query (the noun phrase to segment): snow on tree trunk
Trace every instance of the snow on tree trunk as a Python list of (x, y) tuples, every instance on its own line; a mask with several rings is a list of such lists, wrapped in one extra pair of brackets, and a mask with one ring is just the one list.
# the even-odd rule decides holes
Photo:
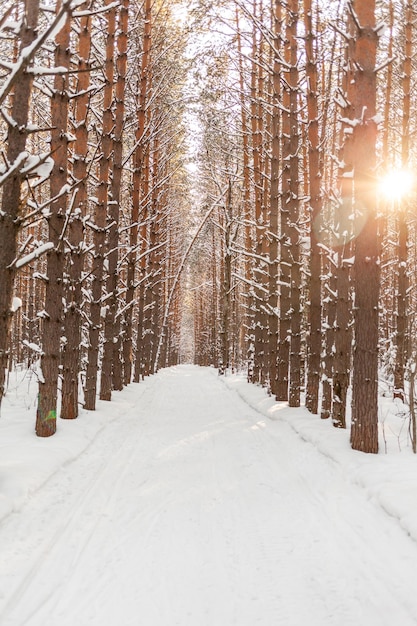
[[(407, 264), (408, 260), (408, 248), (407, 197), (399, 198), (398, 203), (402, 205), (394, 207), (398, 212), (398, 264), (397, 268), (398, 278), (396, 312), (396, 326), (395, 341), (396, 347), (394, 373), (394, 393), (404, 398), (404, 379), (408, 352), (408, 337), (407, 329), (409, 317), (408, 310), (408, 289), (409, 285)], [(411, 0), (407, 0), (405, 11), (405, 44), (402, 82), (403, 98), (402, 115), (401, 164), (404, 169), (409, 166), (410, 122), (411, 94), (411, 80), (413, 47), (414, 11)]]
[(287, 22), (288, 26), (287, 35), (289, 42), (288, 59), (290, 63), (289, 76), (288, 76), (290, 92), (290, 116), (289, 167), (289, 196), (283, 201), (287, 201), (289, 209), (289, 228), (291, 263), (290, 273), (291, 293), (290, 298), (291, 314), (290, 329), (291, 333), (289, 367), (289, 406), (296, 407), (300, 406), (301, 378), (301, 290), (302, 284), (300, 246), (301, 233), (300, 228), (299, 172), (299, 150), (300, 144), (298, 111), (299, 87), (297, 29), (298, 15), (298, 0), (292, 0), (287, 10)]
[[(105, 74), (106, 78), (103, 97), (103, 112), (101, 142), (97, 196), (94, 220), (95, 224), (94, 233), (94, 257), (92, 263), (93, 278), (92, 283), (92, 300), (90, 306), (90, 320), (88, 358), (85, 392), (85, 409), (95, 410), (98, 380), (100, 338), (107, 310), (107, 302), (103, 306), (104, 262), (106, 247), (106, 233), (109, 186), (109, 178), (112, 164), (113, 152), (113, 94), (114, 72), (114, 51), (116, 19), (116, 9), (112, 6), (107, 13), (107, 23), (105, 61)], [(106, 4), (110, 6), (112, 1), (107, 0)]]
[(104, 325), (104, 337), (103, 356), (100, 387), (100, 399), (110, 401), (112, 388), (120, 390), (123, 386), (122, 375), (120, 328), (120, 316), (116, 317), (118, 302), (117, 292), (118, 280), (119, 217), (120, 211), (123, 158), (123, 140), (125, 84), (127, 64), (127, 45), (129, 0), (124, 0), (119, 12), (119, 32), (117, 40), (118, 53), (116, 62), (117, 76), (115, 91), (116, 100), (114, 136), (113, 145), (113, 166), (109, 207), (109, 218), (110, 224), (108, 234), (107, 256), (108, 262), (108, 272), (106, 288), (107, 294), (106, 302), (107, 310)]
[[(130, 233), (130, 251), (127, 270), (126, 310), (124, 317), (123, 338), (124, 384), (130, 384), (132, 377), (132, 371), (134, 359), (133, 341), (132, 336), (133, 309), (136, 286), (136, 267), (139, 215), (144, 220), (143, 195), (141, 191), (145, 154), (145, 140), (147, 132), (146, 125), (147, 114), (146, 107), (151, 78), (150, 67), (150, 61), (152, 42), (152, 0), (146, 0), (143, 7), (144, 13), (142, 43), (142, 56), (139, 77), (137, 111), (137, 125), (135, 135), (136, 144), (133, 157), (132, 204), (132, 209)], [(146, 257), (142, 256), (140, 260), (140, 281), (144, 278), (144, 269), (146, 265)], [(146, 225), (143, 225), (140, 233), (145, 235), (141, 242), (140, 252), (144, 251), (142, 247), (147, 246), (146, 235)], [(138, 331), (138, 342), (142, 340)], [(140, 344), (136, 348), (137, 353), (140, 349)]]
[(298, 150), (299, 146), (298, 125), (298, 90), (297, 47), (296, 33), (298, 14), (298, 3), (294, 0), (286, 10), (286, 15), (284, 52), (286, 67), (283, 94), (283, 113), (282, 130), (283, 142), (282, 155), (283, 163), (281, 212), (280, 297), (279, 301), (280, 317), (277, 399), (288, 400), (291, 406), (298, 406), (300, 401), (301, 351), (300, 297), (301, 283), (299, 238), (299, 169)]
[(279, 263), (279, 247), (278, 243), (279, 231), (279, 203), (280, 157), (280, 124), (281, 114), (278, 106), (281, 98), (280, 71), (281, 66), (279, 61), (278, 52), (281, 47), (282, 10), (281, 3), (276, 0), (274, 4), (273, 26), (275, 51), (273, 64), (272, 87), (272, 101), (273, 109), (271, 117), (271, 130), (272, 134), (271, 147), (271, 170), (269, 226), (271, 233), (269, 248), (269, 384), (272, 395), (276, 395), (278, 378), (277, 363), (278, 341), (279, 337), (278, 330), (278, 285)]
[(380, 271), (378, 259), (378, 238), (377, 233), (375, 175), (377, 126), (375, 118), (376, 112), (376, 78), (375, 65), (378, 37), (375, 25), (375, 0), (354, 0), (352, 4), (352, 16), (355, 22), (354, 79), (354, 107), (356, 124), (353, 135), (354, 203), (356, 219), (365, 222), (355, 241), (354, 283), (355, 295), (354, 313), (355, 331), (355, 339), (353, 359), (353, 380), (351, 444), (353, 449), (371, 453), (378, 453), (378, 316)]
[[(19, 216), (21, 209), (21, 195), (22, 175), (17, 171), (6, 180), (2, 188), (2, 199), (0, 215), (0, 361), (0, 404), (4, 394), (5, 374), (8, 363), (10, 332), (10, 327), (12, 315), (11, 308), (15, 270), (13, 264), (17, 251), (17, 237), (20, 225)], [(14, 87), (11, 117), (16, 123), (8, 125), (8, 135), (7, 158), (8, 163), (13, 164), (25, 150), (27, 135), (21, 130), (26, 128), (28, 120), (30, 98), (33, 80), (33, 74), (24, 72)], [(20, 34), (21, 42), (20, 53), (30, 46), (35, 39), (39, 12), (39, 0), (34, 0), (25, 4), (25, 12)]]
[(310, 222), (310, 273), (308, 286), (309, 292), (307, 351), (306, 406), (311, 413), (317, 413), (319, 392), (322, 336), (321, 327), (321, 255), (318, 237), (317, 226), (322, 208), (321, 181), (321, 167), (319, 131), (319, 96), (317, 50), (317, 40), (314, 29), (312, 13), (313, 11), (312, 0), (304, 0), (304, 17), (306, 33), (305, 40), (306, 61), (308, 126), (307, 132), (308, 140), (308, 187)]
[[(342, 116), (344, 121), (341, 125), (340, 140), (341, 144), (338, 156), (339, 170), (339, 194), (336, 201), (334, 230), (335, 234), (336, 262), (335, 274), (336, 314), (334, 333), (334, 348), (332, 390), (332, 421), (334, 426), (340, 428), (346, 428), (346, 409), (347, 395), (350, 379), (352, 333), (351, 328), (352, 307), (351, 302), (351, 262), (352, 250), (351, 241), (353, 234), (351, 217), (353, 209), (352, 162), (354, 157), (352, 151), (352, 136), (349, 125), (354, 115), (351, 104), (354, 97), (354, 78), (352, 58), (354, 53), (353, 46), (353, 37), (346, 46), (345, 55), (345, 68), (341, 88), (341, 100), (343, 104)], [(351, 33), (353, 26), (351, 17), (348, 24)]]
[[(38, 404), (36, 418), (36, 434), (41, 437), (47, 437), (56, 433), (56, 424), (61, 342), (63, 315), (64, 230), (66, 224), (67, 194), (60, 195), (67, 184), (68, 174), (68, 78), (65, 74), (61, 75), (57, 74), (54, 80), (54, 88), (51, 100), (51, 151), (53, 155), (54, 165), (50, 179), (50, 193), (52, 198), (59, 197), (51, 203), (48, 221), (49, 238), (55, 247), (47, 253), (47, 278), (45, 296), (45, 313), (42, 334), (42, 349), (41, 366), (44, 379), (39, 382)], [(67, 16), (65, 24), (56, 36), (55, 66), (69, 68), (70, 60), (69, 46), (71, 18)], [(57, 3), (57, 12), (61, 6)]]
[(62, 362), (63, 365), (61, 419), (73, 419), (78, 416), (79, 392), (78, 376), (80, 372), (82, 316), (81, 312), (82, 302), (82, 274), (84, 263), (84, 222), (87, 212), (88, 133), (87, 122), (89, 103), (89, 97), (88, 90), (90, 83), (89, 58), (91, 46), (91, 16), (85, 15), (80, 20), (80, 25), (78, 46), (79, 68), (80, 72), (77, 78), (76, 88), (78, 93), (75, 104), (75, 140), (73, 150), (73, 173), (77, 186), (73, 203), (74, 209), (68, 227), (68, 241), (70, 248), (69, 259), (67, 265), (67, 284), (65, 292), (66, 308), (64, 319), (64, 334), (67, 340), (63, 346)]
[[(253, 338), (254, 363), (253, 368), (253, 382), (260, 383), (265, 379), (265, 352), (267, 347), (265, 343), (265, 335), (267, 324), (266, 306), (267, 266), (262, 260), (266, 239), (266, 208), (264, 204), (263, 187), (263, 177), (264, 155), (262, 148), (263, 134), (263, 108), (261, 99), (265, 98), (262, 61), (263, 57), (263, 48), (262, 35), (258, 35), (256, 22), (254, 20), (252, 39), (251, 95), (250, 119), (251, 123), (252, 147), (254, 208), (255, 230), (255, 247), (256, 261), (253, 268), (254, 294)], [(256, 17), (258, 3), (254, 0), (254, 16)]]

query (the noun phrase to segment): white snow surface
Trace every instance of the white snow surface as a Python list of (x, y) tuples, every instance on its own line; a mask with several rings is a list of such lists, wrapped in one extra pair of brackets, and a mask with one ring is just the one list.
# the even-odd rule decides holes
[(34, 436), (35, 386), (24, 371), (11, 374), (0, 421), (0, 626), (337, 626), (409, 626), (417, 624), (417, 595), (414, 589), (417, 564), (417, 458), (411, 453), (403, 427), (395, 433), (395, 404), (387, 400), (384, 425), (389, 454), (367, 455), (350, 450), (348, 432), (334, 429), (330, 422), (270, 399), (262, 388), (247, 384), (242, 375), (219, 377), (214, 369), (183, 365), (165, 370), (116, 394), (110, 403), (98, 402), (97, 412), (82, 411), (77, 421), (58, 420), (57, 435), (45, 440)]

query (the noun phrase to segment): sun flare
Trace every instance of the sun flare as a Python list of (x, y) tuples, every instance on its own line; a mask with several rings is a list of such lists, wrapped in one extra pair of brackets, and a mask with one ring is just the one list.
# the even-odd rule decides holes
[(389, 200), (399, 200), (411, 192), (414, 182), (413, 174), (407, 170), (391, 170), (380, 180), (379, 187), (380, 192)]

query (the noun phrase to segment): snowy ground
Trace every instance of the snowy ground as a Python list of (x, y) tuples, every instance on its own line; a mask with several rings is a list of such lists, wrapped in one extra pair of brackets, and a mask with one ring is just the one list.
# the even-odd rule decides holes
[(302, 409), (289, 409), (237, 376), (218, 377), (215, 371), (186, 365), (164, 371), (117, 394), (111, 403), (100, 402), (96, 413), (83, 412), (76, 422), (59, 421), (57, 436), (43, 441), (34, 436), (34, 400), (28, 380), (12, 376), (0, 423), (0, 626), (358, 626), (417, 625), (417, 595), (414, 588), (417, 565), (417, 460), (407, 445), (406, 429), (388, 401), (382, 406), (387, 453), (381, 431), (382, 454), (368, 456), (350, 450), (347, 432), (339, 431)]

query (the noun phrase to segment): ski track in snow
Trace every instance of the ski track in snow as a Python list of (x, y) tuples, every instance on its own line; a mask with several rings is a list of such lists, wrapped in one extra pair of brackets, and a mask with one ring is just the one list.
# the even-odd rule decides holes
[(417, 625), (417, 596), (414, 591), (417, 546), (405, 532), (340, 471), (338, 465), (300, 438), (285, 421), (270, 421), (252, 409), (222, 383), (213, 370), (191, 366), (166, 369), (150, 379), (135, 408), (103, 429), (80, 457), (57, 472), (20, 511), (9, 515), (0, 526), (1, 567), (0, 572), (0, 626), (298, 626)]

